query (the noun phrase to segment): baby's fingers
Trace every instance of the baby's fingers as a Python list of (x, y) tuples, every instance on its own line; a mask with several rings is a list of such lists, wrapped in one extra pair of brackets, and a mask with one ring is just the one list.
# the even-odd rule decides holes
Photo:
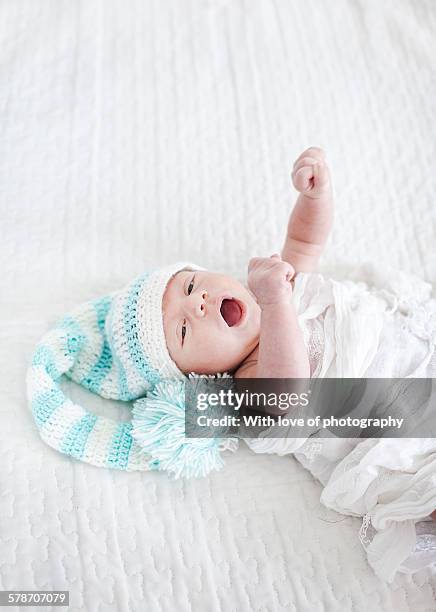
[(248, 269), (249, 273), (255, 269), (265, 266), (265, 265), (270, 258), (258, 257), (254, 257), (249, 260)]
[(314, 190), (320, 193), (325, 191), (329, 188), (330, 184), (330, 175), (328, 167), (325, 163), (318, 163), (315, 169), (314, 184)]
[(299, 158), (295, 163), (293, 167), (292, 174), (294, 174), (301, 168), (305, 166), (313, 166), (317, 164), (318, 163), (323, 163), (323, 161), (311, 156), (306, 156)]
[(329, 189), (330, 179), (328, 168), (326, 164), (322, 162), (317, 162), (317, 163), (301, 167), (293, 173), (293, 180), (294, 186), (299, 192), (312, 197), (317, 197)]
[(292, 173), (292, 179), (294, 186), (298, 191), (303, 192), (310, 190), (313, 185), (310, 181), (315, 177), (315, 166), (319, 163), (317, 159), (313, 157), (309, 157), (305, 156), (296, 161)]
[(314, 182), (315, 171), (313, 166), (303, 166), (293, 173), (293, 183), (296, 190), (300, 192), (305, 193), (309, 191), (313, 188)]
[(302, 153), (300, 155), (296, 160), (294, 164), (294, 169), (296, 168), (297, 164), (299, 164), (303, 158), (308, 158), (306, 157), (314, 158), (314, 161), (325, 161), (325, 152), (321, 148), (313, 146), (308, 148)]
[(257, 266), (261, 258), (255, 257), (254, 257), (250, 259), (248, 265), (248, 271), (250, 272), (252, 269)]

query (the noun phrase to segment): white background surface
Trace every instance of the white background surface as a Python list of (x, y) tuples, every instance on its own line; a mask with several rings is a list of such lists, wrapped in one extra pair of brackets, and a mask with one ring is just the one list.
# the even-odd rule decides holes
[[(364, 261), (388, 263), (436, 282), (435, 8), (431, 1), (379, 1), (191, 0), (128, 1), (3, 0), (0, 4), (0, 263), (2, 276), (0, 310), (0, 589), (70, 589), (71, 610), (211, 610), (216, 611), (435, 610), (436, 575), (429, 571), (385, 585), (373, 576), (357, 538), (360, 520), (338, 515), (319, 505), (320, 486), (293, 459), (258, 455), (241, 448), (221, 472), (199, 481), (171, 482), (162, 474), (126, 474), (101, 470), (66, 458), (41, 443), (25, 400), (24, 375), (36, 341), (60, 315), (76, 304), (122, 286), (148, 266), (183, 259), (244, 279), (249, 257), (269, 255), (281, 248), (294, 196), (289, 171), (296, 156), (312, 143), (325, 148), (334, 178), (337, 206), (335, 227), (321, 266), (340, 275)], [(129, 410), (90, 396), (94, 409), (128, 419)], [(73, 389), (73, 398), (90, 397), (85, 391)]]

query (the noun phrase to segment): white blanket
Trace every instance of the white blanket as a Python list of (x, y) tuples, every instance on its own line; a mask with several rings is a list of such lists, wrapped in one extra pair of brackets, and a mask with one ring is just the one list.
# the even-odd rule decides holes
[[(119, 474), (80, 464), (52, 450), (41, 441), (25, 401), (24, 376), (36, 342), (58, 317), (83, 301), (121, 287), (150, 263), (162, 264), (184, 258), (245, 280), (248, 259), (280, 250), (294, 198), (288, 171), (304, 147), (317, 143), (327, 151), (336, 193), (336, 223), (321, 266), (343, 278), (361, 261), (383, 262), (436, 282), (436, 208), (435, 9), (433, 0), (334, 0), (194, 0), (3, 0), (0, 4), (0, 270), (0, 589), (70, 589), (70, 611), (120, 612), (131, 610), (289, 611), (416, 612), (434, 608), (436, 573), (429, 568), (411, 576), (398, 575), (390, 586), (376, 577), (357, 538), (362, 519), (338, 514), (319, 503), (321, 485), (293, 458), (255, 454), (245, 447), (227, 458), (225, 469), (205, 480), (172, 483), (164, 474)], [(115, 418), (129, 419), (130, 407), (91, 399), (96, 411)], [(92, 405), (90, 395), (72, 386), (69, 390), (74, 400)]]

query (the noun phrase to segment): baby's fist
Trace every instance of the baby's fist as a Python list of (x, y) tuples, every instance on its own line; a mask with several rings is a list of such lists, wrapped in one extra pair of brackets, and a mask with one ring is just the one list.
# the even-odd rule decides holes
[(248, 269), (248, 286), (256, 298), (257, 302), (261, 307), (279, 303), (285, 301), (289, 301), (292, 295), (292, 287), (291, 282), (295, 274), (294, 268), (287, 261), (282, 261), (280, 255), (275, 254), (268, 258), (255, 257), (250, 259)]
[(326, 164), (324, 151), (317, 147), (310, 147), (301, 154), (297, 159), (294, 164), (292, 172), (292, 179), (295, 189), (308, 197), (315, 199), (320, 197), (331, 190), (329, 169)]

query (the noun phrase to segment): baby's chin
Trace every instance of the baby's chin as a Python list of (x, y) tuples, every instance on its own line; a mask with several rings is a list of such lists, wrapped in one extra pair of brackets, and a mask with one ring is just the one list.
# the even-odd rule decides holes
[(198, 368), (197, 371), (199, 373), (207, 374), (211, 375), (219, 373), (226, 373), (233, 374), (244, 362), (247, 358), (258, 346), (258, 339), (255, 341), (248, 347), (243, 350), (238, 357), (232, 360), (224, 360), (221, 362), (216, 362), (212, 365), (209, 363), (205, 363), (203, 367)]

